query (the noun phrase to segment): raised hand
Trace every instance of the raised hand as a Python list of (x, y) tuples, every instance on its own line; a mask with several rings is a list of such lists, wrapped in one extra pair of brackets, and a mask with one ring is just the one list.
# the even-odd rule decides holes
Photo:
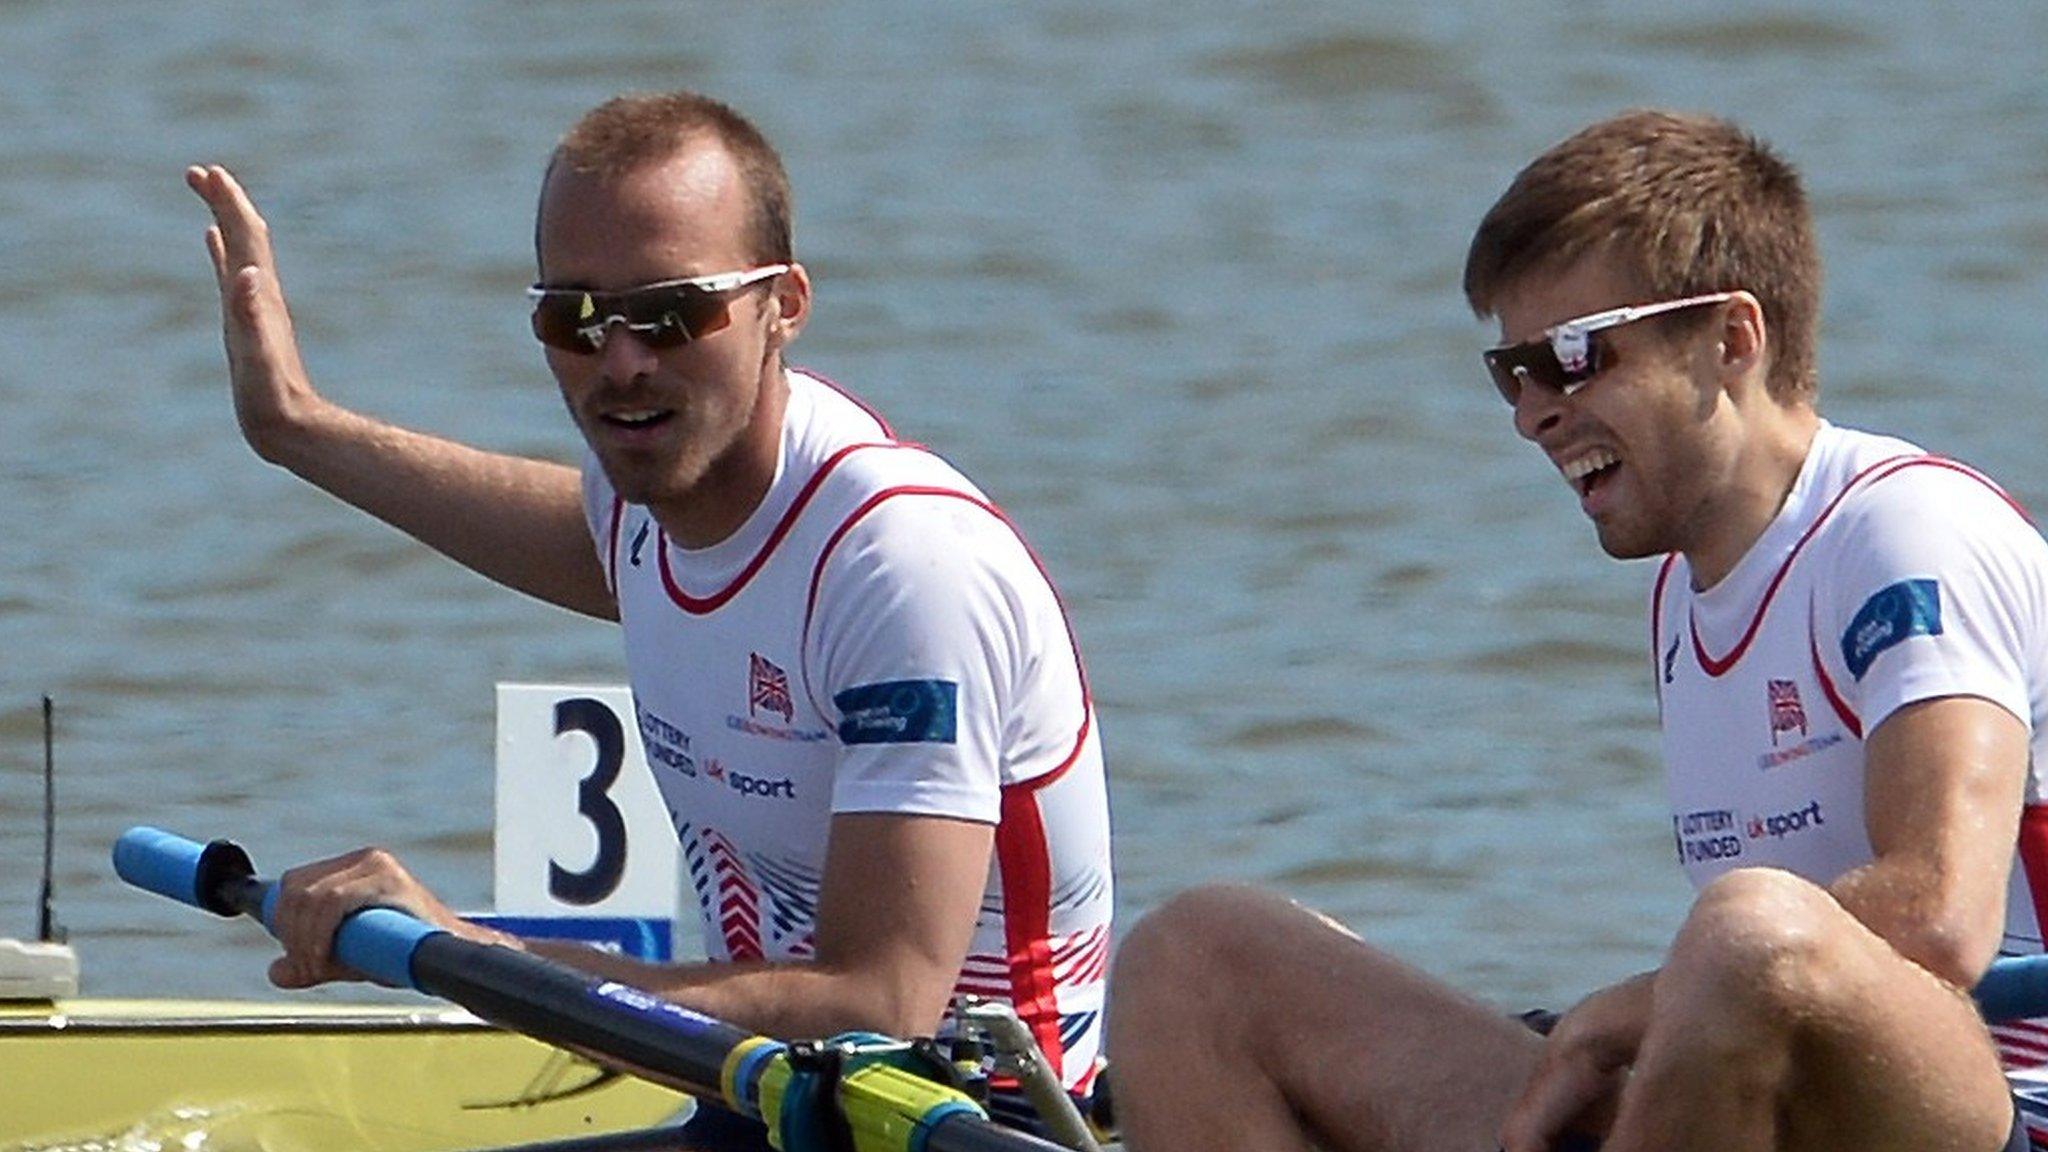
[(214, 221), (204, 236), (220, 292), (225, 342), (237, 418), (245, 438), (262, 458), (282, 464), (292, 430), (324, 404), (305, 372), (277, 271), (268, 226), (236, 178), (222, 165), (188, 167), (185, 182), (207, 204)]

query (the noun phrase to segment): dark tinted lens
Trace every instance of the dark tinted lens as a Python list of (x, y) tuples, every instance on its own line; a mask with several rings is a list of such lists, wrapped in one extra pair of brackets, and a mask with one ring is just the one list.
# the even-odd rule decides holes
[(1483, 357), (1495, 386), (1505, 401), (1512, 406), (1518, 404), (1523, 384), (1528, 382), (1561, 391), (1563, 373), (1548, 341), (1538, 340), (1490, 350)]
[(580, 294), (562, 293), (550, 293), (536, 299), (531, 319), (534, 335), (545, 345), (570, 352), (589, 353), (596, 351), (596, 347), (579, 332), (582, 298)]
[(646, 289), (626, 301), (627, 312), (633, 324), (655, 326), (639, 330), (643, 340), (653, 347), (670, 347), (709, 335), (726, 327), (730, 323), (729, 294), (708, 292), (692, 288)]
[(1599, 373), (1602, 362), (1602, 343), (1596, 333), (1589, 341), (1584, 366), (1575, 372), (1564, 369), (1549, 339), (1541, 339), (1489, 350), (1483, 355), (1490, 375), (1504, 400), (1511, 405), (1517, 404), (1524, 383), (1532, 383), (1560, 394), (1569, 394)]
[(579, 354), (594, 354), (602, 345), (591, 329), (623, 320), (643, 343), (652, 348), (674, 347), (723, 329), (731, 319), (725, 295), (688, 287), (658, 287), (617, 294), (591, 293), (585, 306), (586, 294), (570, 291), (548, 292), (536, 301), (531, 321), (536, 338), (548, 346)]

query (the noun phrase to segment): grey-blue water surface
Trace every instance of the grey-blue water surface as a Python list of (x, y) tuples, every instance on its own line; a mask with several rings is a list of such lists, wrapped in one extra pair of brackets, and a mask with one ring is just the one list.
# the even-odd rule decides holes
[(523, 321), (536, 176), (558, 132), (612, 92), (690, 85), (733, 100), (781, 145), (799, 192), (799, 244), (820, 296), (797, 359), (842, 381), (972, 473), (1025, 528), (1061, 585), (1088, 655), (1112, 766), (1122, 922), (1199, 879), (1275, 884), (1503, 1004), (1551, 1003), (1654, 962), (1686, 901), (1663, 815), (1642, 613), (1651, 567), (1605, 560), (1563, 484), (1513, 432), (1475, 357), (1494, 334), (1465, 311), (1456, 284), (1470, 228), (1527, 157), (1597, 116), (1651, 103), (1734, 115), (1806, 170), (1829, 265), (1822, 352), (1824, 411), (1839, 422), (1902, 433), (1988, 469), (2036, 507), (2048, 502), (2040, 357), (2048, 339), (2048, 5), (1756, 0), (1705, 6), (1614, 0), (936, 3), (102, 3), (0, 2), (0, 931), (29, 935), (40, 857), (38, 695), (59, 701), (58, 905), (96, 994), (266, 995), (261, 937), (121, 888), (104, 862), (113, 835), (135, 822), (240, 839), (273, 866), (374, 841), (396, 848), (459, 906), (487, 902), (493, 682), (621, 677), (613, 632), (494, 587), (258, 461), (239, 441), (226, 399), (217, 310), (183, 166), (215, 159), (237, 167), (272, 220), (312, 373), (332, 396), (386, 418), (490, 447), (571, 459), (577, 446)]

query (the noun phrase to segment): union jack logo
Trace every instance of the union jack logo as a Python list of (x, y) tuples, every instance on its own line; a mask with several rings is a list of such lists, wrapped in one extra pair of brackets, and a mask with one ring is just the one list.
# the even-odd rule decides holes
[(1775, 746), (1779, 733), (1797, 730), (1802, 737), (1807, 734), (1807, 720), (1796, 682), (1783, 679), (1770, 679), (1767, 684), (1771, 739)]
[(779, 714), (787, 724), (793, 721), (793, 706), (787, 674), (780, 667), (756, 653), (750, 653), (749, 696), (749, 715), (764, 711)]

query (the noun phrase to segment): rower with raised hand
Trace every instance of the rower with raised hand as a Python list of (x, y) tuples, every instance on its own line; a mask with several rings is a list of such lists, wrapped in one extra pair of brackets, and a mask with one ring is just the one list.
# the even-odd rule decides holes
[[(2019, 1152), (2043, 1132), (2040, 1025), (2002, 1024), (1995, 1043), (1967, 994), (1999, 952), (2040, 953), (2048, 905), (2048, 799), (2036, 764), (2048, 763), (2048, 547), (2021, 510), (1983, 474), (1902, 441), (1834, 426), (1818, 414), (1815, 360), (1820, 264), (1800, 178), (1772, 149), (1723, 119), (1641, 110), (1591, 125), (1526, 166), (1482, 221), (1467, 256), (1464, 290), (1477, 314), (1498, 318), (1504, 342), (1483, 357), (1519, 434), (1543, 452), (1615, 558), (1662, 557), (1650, 602), (1651, 650), (1677, 858), (1700, 891), (1660, 968), (1596, 992), (1561, 1016), (1508, 1017), (1365, 945), (1342, 928), (1276, 896), (1238, 887), (1188, 893), (1141, 922), (1124, 942), (1111, 995), (1119, 1120), (1134, 1152), (1310, 1148), (1641, 1152), (1931, 1148)], [(1926, 357), (1913, 365), (1932, 386), (1942, 365)]]
[(822, 377), (784, 364), (811, 311), (812, 279), (792, 251), (790, 194), (780, 158), (752, 124), (718, 101), (683, 92), (613, 99), (587, 114), (555, 148), (542, 183), (536, 234), (538, 277), (529, 294), (533, 331), (587, 450), (582, 469), (484, 451), (373, 420), (329, 401), (312, 386), (297, 350), (264, 219), (226, 168), (193, 167), (186, 179), (214, 215), (206, 237), (220, 288), (236, 415), (256, 453), (497, 581), (562, 607), (621, 622), (639, 727), (699, 896), (710, 962), (657, 967), (563, 943), (522, 942), (459, 920), (386, 852), (366, 848), (283, 876), (274, 921), (285, 950), (270, 972), (286, 988), (354, 976), (328, 950), (336, 923), (353, 908), (389, 903), (469, 938), (521, 945), (643, 987), (733, 1024), (781, 1037), (820, 1037), (857, 1029), (911, 1037), (936, 1031), (957, 992), (1011, 1002), (1071, 1092), (1087, 1092), (1097, 1049), (1112, 898), (1106, 790), (1098, 734), (1079, 651), (1053, 587), (1013, 525), (970, 481)]

